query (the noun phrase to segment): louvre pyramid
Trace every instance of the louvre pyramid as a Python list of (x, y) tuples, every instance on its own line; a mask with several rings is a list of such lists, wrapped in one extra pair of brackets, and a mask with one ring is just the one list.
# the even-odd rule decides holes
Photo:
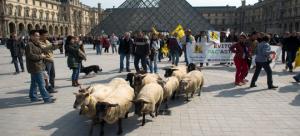
[(185, 28), (190, 28), (194, 32), (198, 32), (204, 30), (213, 29), (207, 20), (199, 13), (185, 0), (127, 0), (117, 8), (106, 10), (107, 17), (99, 23), (101, 24), (94, 29), (94, 33), (98, 34), (104, 31), (107, 34), (115, 33), (118, 34), (122, 34), (127, 31), (150, 31), (153, 26), (158, 30), (161, 31), (169, 32), (175, 29), (178, 24), (180, 24)]

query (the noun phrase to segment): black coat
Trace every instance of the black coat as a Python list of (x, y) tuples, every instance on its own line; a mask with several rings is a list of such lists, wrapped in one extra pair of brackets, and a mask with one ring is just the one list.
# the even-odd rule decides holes
[(23, 56), (25, 52), (25, 45), (23, 41), (18, 41), (14, 39), (9, 39), (7, 43), (7, 48), (10, 49), (11, 53), (12, 56), (14, 57), (19, 56)]
[(290, 38), (289, 36), (288, 40), (287, 38), (285, 42), (286, 46), (286, 50), (289, 51), (293, 51), (297, 52), (300, 44), (300, 40), (296, 37), (291, 36)]
[(133, 48), (133, 43), (132, 39), (127, 40), (124, 38), (123, 37), (120, 41), (120, 43), (118, 53), (121, 54), (130, 54), (131, 52), (132, 46)]

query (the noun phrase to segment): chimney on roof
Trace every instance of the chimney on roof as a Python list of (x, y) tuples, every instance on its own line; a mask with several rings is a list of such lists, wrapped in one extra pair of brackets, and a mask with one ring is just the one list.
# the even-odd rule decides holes
[(246, 0), (242, 0), (241, 3), (242, 1), (242, 6), (246, 6)]

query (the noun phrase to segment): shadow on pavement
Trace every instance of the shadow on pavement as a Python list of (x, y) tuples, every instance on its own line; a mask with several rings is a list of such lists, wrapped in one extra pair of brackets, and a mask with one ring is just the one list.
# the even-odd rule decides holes
[(6, 109), (11, 108), (24, 107), (28, 106), (39, 105), (44, 104), (43, 101), (37, 103), (33, 103), (29, 101), (31, 100), (26, 96), (21, 96), (19, 97), (5, 98), (1, 98), (0, 101), (0, 109)]
[(292, 83), (292, 85), (285, 86), (280, 88), (279, 91), (281, 93), (296, 92), (299, 90), (300, 86), (298, 83)]
[[(60, 136), (64, 135), (69, 136), (87, 136), (89, 132), (91, 121), (86, 118), (82, 116), (79, 116), (78, 111), (74, 110), (66, 114), (59, 118), (49, 125), (41, 126), (39, 127), (43, 130), (47, 130), (56, 129), (51, 135), (52, 136)], [(129, 116), (129, 118), (127, 119), (123, 119), (123, 135), (125, 135), (138, 128), (141, 121), (138, 120), (137, 116)], [(107, 124), (106, 123), (104, 129), (105, 135), (110, 136), (116, 135), (118, 127), (116, 123), (111, 125)], [(93, 135), (99, 135), (100, 133), (100, 125), (96, 125), (94, 128)], [(149, 122), (149, 120), (146, 121)]]
[(217, 67), (205, 66), (200, 69), (207, 70), (218, 70), (222, 71), (235, 72), (236, 70), (236, 68), (234, 67)]
[(243, 96), (248, 94), (250, 93), (254, 93), (268, 90), (268, 89), (252, 90), (247, 91), (246, 89), (248, 88), (235, 88), (237, 89), (230, 90), (226, 90), (221, 92), (217, 95), (214, 96), (217, 97), (243, 97)]
[(226, 89), (236, 88), (235, 87), (234, 83), (227, 83), (225, 84), (221, 84), (213, 85), (206, 87), (203, 88), (203, 92), (209, 92), (218, 91)]
[(295, 106), (300, 106), (300, 94), (296, 96), (294, 100), (290, 103), (290, 105)]
[(0, 77), (1, 76), (14, 75), (14, 72), (11, 72), (7, 73), (0, 73)]
[(7, 92), (6, 94), (29, 94), (29, 88), (27, 89), (25, 89), (11, 92)]

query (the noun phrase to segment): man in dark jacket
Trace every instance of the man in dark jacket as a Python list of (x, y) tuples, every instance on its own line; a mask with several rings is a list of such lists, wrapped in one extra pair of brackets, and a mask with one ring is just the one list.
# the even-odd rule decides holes
[(293, 32), (292, 36), (289, 37), (286, 42), (287, 60), (287, 67), (289, 68), (289, 72), (293, 72), (293, 62), (295, 61), (296, 55), (297, 52), (300, 44), (300, 40), (298, 39), (297, 34), (296, 32)]
[(22, 41), (21, 39), (17, 39), (17, 36), (14, 32), (11, 36), (11, 37), (7, 43), (7, 47), (10, 49), (12, 58), (13, 58), (13, 62), (15, 67), (15, 74), (19, 74), (20, 73), (18, 63), (19, 60), (19, 62), (23, 73), (24, 71), (24, 67), (23, 60), (22, 56), (23, 57), (25, 45)]
[(37, 86), (37, 84), (40, 91), (40, 93), (44, 101), (44, 103), (52, 103), (57, 99), (53, 98), (50, 98), (50, 96), (47, 91), (45, 87), (45, 84), (43, 76), (43, 72), (45, 68), (43, 61), (46, 57), (43, 53), (43, 49), (44, 50), (41, 46), (39, 42), (39, 38), (40, 36), (38, 32), (39, 31), (33, 30), (29, 32), (30, 38), (30, 39), (27, 46), (25, 47), (26, 61), (27, 69), (29, 74), (30, 72), (31, 76), (31, 83), (30, 87), (29, 96), (32, 102), (40, 101), (40, 100), (35, 93), (35, 91)]
[(141, 59), (142, 66), (144, 71), (147, 72), (147, 60), (146, 60), (150, 53), (150, 46), (148, 41), (145, 37), (143, 33), (144, 32), (139, 32), (138, 36), (134, 41), (133, 51), (134, 55), (134, 63), (137, 74), (138, 73), (140, 72), (139, 66), (139, 62)]
[(126, 68), (127, 72), (130, 72), (130, 53), (131, 53), (130, 49), (132, 48), (133, 44), (133, 42), (131, 38), (130, 37), (130, 33), (126, 32), (123, 38), (121, 40), (120, 38), (120, 43), (119, 47), (118, 52), (120, 56), (120, 69), (119, 73), (121, 73), (123, 71), (124, 65), (124, 59), (126, 56)]

